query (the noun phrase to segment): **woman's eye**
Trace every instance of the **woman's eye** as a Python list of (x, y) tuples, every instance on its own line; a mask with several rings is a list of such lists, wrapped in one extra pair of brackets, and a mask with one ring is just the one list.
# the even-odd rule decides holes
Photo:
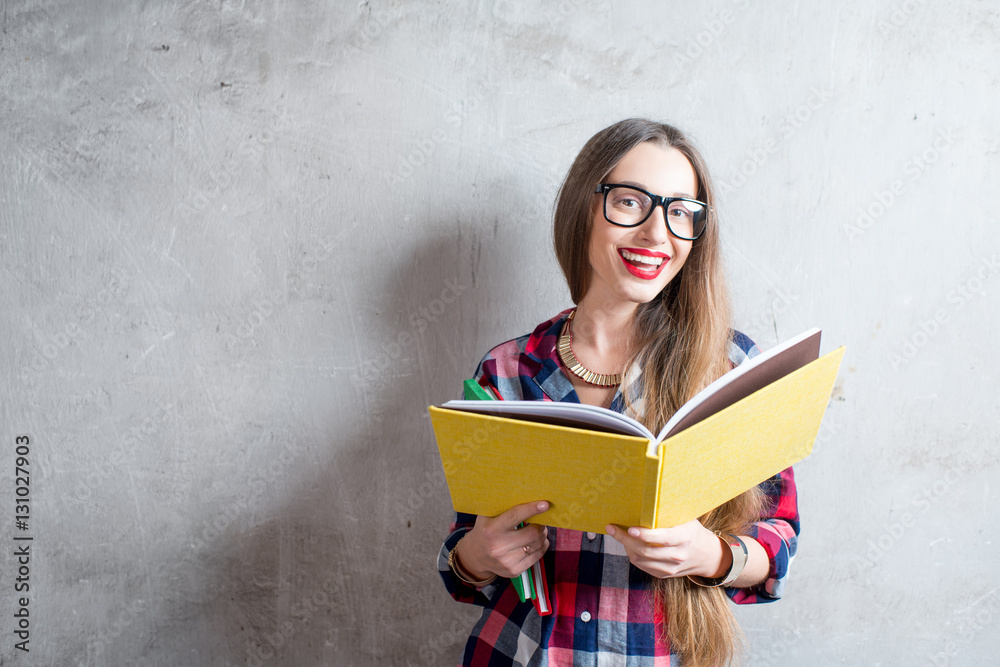
[(645, 209), (649, 204), (643, 199), (633, 194), (621, 194), (614, 198), (614, 205), (619, 208), (624, 209)]

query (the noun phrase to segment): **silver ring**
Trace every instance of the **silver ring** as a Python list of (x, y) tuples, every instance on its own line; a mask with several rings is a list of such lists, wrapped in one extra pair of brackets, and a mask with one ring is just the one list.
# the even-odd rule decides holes
[(528, 545), (524, 545), (522, 548), (525, 555), (529, 555), (530, 551), (530, 547)]

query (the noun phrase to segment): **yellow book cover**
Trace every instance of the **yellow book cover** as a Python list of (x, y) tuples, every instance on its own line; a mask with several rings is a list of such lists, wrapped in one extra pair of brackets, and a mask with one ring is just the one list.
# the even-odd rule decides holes
[(812, 330), (738, 367), (690, 401), (656, 437), (633, 420), (606, 409), (578, 404), (534, 401), (452, 401), (429, 410), (455, 511), (494, 516), (517, 504), (538, 500), (549, 500), (551, 509), (533, 520), (546, 525), (603, 533), (606, 525), (661, 527), (676, 525), (695, 518), (801, 460), (812, 451), (845, 349), (841, 347), (818, 359), (819, 330)]

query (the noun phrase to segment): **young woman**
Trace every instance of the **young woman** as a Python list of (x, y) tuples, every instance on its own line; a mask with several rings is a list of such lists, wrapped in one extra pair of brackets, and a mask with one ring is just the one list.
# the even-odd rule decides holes
[[(730, 329), (730, 311), (719, 258), (719, 238), (711, 182), (701, 156), (676, 128), (641, 119), (628, 119), (604, 129), (588, 141), (572, 165), (559, 194), (554, 225), (555, 249), (576, 306), (539, 325), (532, 333), (496, 346), (480, 363), (475, 378), (507, 399), (577, 401), (631, 414), (655, 433), (686, 400), (732, 367), (760, 353), (749, 339)], [(439, 569), (449, 592), (458, 600), (485, 607), (467, 642), (461, 665), (727, 665), (738, 656), (741, 635), (725, 596), (737, 603), (767, 602), (779, 598), (799, 529), (793, 473), (790, 469), (692, 522), (665, 529), (607, 526), (605, 535), (544, 527), (529, 520), (548, 509), (544, 500), (516, 506), (495, 518), (457, 514), (439, 557)], [(521, 603), (509, 580), (542, 559), (554, 614), (540, 617), (530, 602)]]

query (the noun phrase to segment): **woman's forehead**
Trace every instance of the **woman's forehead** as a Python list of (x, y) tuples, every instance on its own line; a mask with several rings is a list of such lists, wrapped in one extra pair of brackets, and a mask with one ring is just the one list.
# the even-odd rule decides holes
[(656, 194), (667, 196), (683, 196), (694, 197), (697, 192), (697, 179), (690, 161), (678, 149), (668, 146), (663, 146), (647, 141), (636, 146), (626, 153), (608, 175), (606, 181), (634, 185)]

